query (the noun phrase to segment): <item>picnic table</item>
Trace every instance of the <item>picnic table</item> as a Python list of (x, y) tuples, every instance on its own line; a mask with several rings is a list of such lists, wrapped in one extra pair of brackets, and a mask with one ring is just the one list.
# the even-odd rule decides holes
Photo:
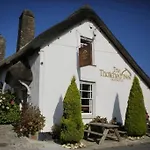
[[(101, 138), (99, 142), (99, 144), (102, 144), (106, 138), (106, 137), (110, 137), (108, 136), (108, 132), (111, 130), (112, 132), (113, 130), (119, 142), (120, 141), (121, 141), (119, 132), (118, 131), (119, 126), (117, 125), (102, 123), (89, 123), (88, 125), (88, 129), (83, 131), (87, 132), (87, 137), (88, 139), (90, 134), (94, 134), (100, 136), (101, 136)], [(94, 131), (93, 132), (91, 126), (96, 126), (104, 129), (103, 132), (103, 133), (98, 132)]]

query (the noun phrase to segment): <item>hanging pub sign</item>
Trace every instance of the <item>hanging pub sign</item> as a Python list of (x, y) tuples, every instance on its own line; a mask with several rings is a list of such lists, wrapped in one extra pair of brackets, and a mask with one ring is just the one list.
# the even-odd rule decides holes
[(92, 65), (92, 45), (90, 44), (86, 44), (88, 45), (85, 45), (79, 48), (79, 66), (81, 67), (89, 65)]
[(115, 81), (119, 81), (130, 80), (132, 76), (131, 72), (126, 68), (122, 70), (115, 67), (114, 66), (112, 71), (106, 71), (102, 69), (100, 69), (100, 76), (104, 77), (111, 78), (111, 80)]

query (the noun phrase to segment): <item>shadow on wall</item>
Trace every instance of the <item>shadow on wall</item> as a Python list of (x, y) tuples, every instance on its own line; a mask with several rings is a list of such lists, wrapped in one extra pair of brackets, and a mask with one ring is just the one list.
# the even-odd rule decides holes
[(60, 121), (63, 114), (63, 100), (62, 96), (60, 96), (59, 101), (55, 109), (55, 111), (53, 117), (53, 124), (58, 124), (56, 125), (60, 124)]
[[(61, 95), (59, 99), (59, 100), (54, 112), (53, 117), (53, 125), (57, 125), (55, 124), (59, 125), (60, 123), (61, 118), (63, 114), (63, 99)], [(46, 141), (52, 140), (52, 136), (51, 132), (41, 132), (40, 134), (39, 132), (38, 139), (38, 140), (43, 141), (43, 140)]]
[(123, 122), (120, 108), (119, 97), (118, 93), (117, 92), (115, 99), (113, 111), (112, 116), (112, 120), (115, 116), (117, 120), (117, 122), (118, 122), (122, 124), (123, 124)]

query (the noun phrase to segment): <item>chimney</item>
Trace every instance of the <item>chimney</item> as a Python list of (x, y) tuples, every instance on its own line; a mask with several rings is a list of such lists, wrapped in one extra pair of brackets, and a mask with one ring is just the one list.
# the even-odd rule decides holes
[(2, 61), (4, 59), (5, 55), (5, 48), (6, 48), (5, 44), (5, 40), (0, 33), (0, 61)]
[(19, 19), (19, 25), (18, 34), (17, 47), (16, 51), (20, 50), (21, 48), (31, 41), (34, 37), (35, 24), (34, 17), (33, 13), (29, 10), (24, 10), (21, 15)]

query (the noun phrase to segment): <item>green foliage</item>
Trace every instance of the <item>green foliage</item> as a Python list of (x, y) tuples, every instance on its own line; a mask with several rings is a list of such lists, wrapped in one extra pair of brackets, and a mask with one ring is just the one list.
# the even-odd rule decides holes
[(60, 137), (61, 143), (73, 143), (78, 142), (83, 138), (84, 132), (84, 128), (81, 115), (81, 107), (80, 94), (75, 81), (75, 77), (73, 77), (71, 81), (71, 83), (67, 90), (65, 97), (63, 102), (64, 110), (63, 116), (61, 120), (61, 132)]
[(21, 112), (21, 117), (19, 122), (14, 125), (14, 129), (18, 135), (19, 136), (25, 136), (29, 137), (29, 135), (33, 135), (37, 132), (43, 129), (43, 128), (45, 124), (45, 118), (41, 113), (38, 107), (33, 106), (32, 104), (26, 103), (27, 104), (23, 105)]
[(104, 118), (100, 116), (96, 116), (95, 119), (94, 117), (90, 123), (96, 123), (94, 122), (99, 123), (106, 123), (107, 124), (108, 123), (107, 118)]
[(141, 87), (139, 81), (137, 77), (134, 77), (132, 88), (131, 88), (129, 97), (128, 104), (127, 108), (126, 113), (125, 128), (129, 136), (142, 136), (146, 134), (146, 119), (145, 115), (146, 113), (144, 104), (144, 100)]
[(56, 124), (52, 126), (52, 135), (53, 139), (60, 139), (61, 127), (62, 126)]
[(3, 95), (0, 91), (0, 124), (12, 124), (16, 122), (20, 119), (20, 114), (19, 105), (15, 103), (16, 99), (16, 98), (15, 94), (13, 94), (8, 91), (6, 91)]

